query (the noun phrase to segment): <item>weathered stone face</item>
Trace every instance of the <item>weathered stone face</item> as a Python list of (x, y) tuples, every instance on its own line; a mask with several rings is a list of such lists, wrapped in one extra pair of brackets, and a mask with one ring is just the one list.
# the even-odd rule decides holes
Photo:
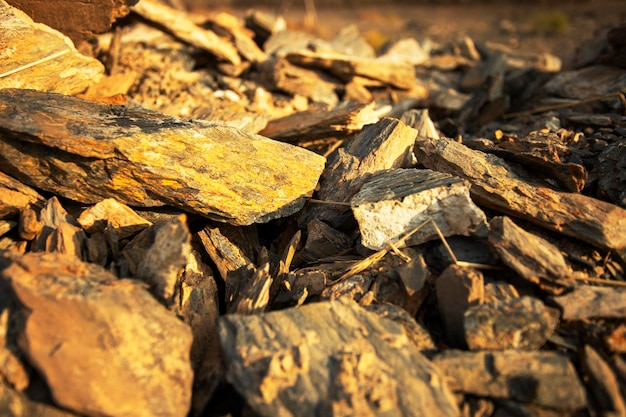
[(10, 281), (12, 289), (19, 300), (30, 312), (22, 333), (24, 353), (45, 378), (54, 399), (59, 405), (85, 415), (135, 416), (156, 417), (186, 416), (190, 406), (193, 378), (189, 355), (192, 339), (190, 328), (154, 299), (141, 284), (128, 280), (119, 280), (97, 265), (83, 263), (71, 255), (38, 253), (25, 255), (5, 255), (0, 261), (3, 278)]
[[(103, 198), (115, 198), (122, 203), (144, 207), (170, 205), (218, 220), (240, 225), (262, 222), (294, 213), (302, 207), (305, 197), (312, 193), (324, 167), (325, 158), (307, 150), (229, 127), (171, 117), (145, 110), (100, 104), (66, 96), (32, 91), (3, 90), (0, 99), (6, 106), (0, 107), (0, 130), (9, 133), (0, 140), (0, 150), (5, 157), (0, 164), (0, 169), (33, 186), (85, 203), (97, 203)], [(53, 120), (64, 120), (60, 124)]]

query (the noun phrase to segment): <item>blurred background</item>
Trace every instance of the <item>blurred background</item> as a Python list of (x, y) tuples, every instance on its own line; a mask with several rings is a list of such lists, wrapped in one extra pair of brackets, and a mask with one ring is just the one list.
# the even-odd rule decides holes
[(608, 29), (626, 23), (626, 0), (483, 0), (254, 0), (168, 0), (192, 11), (227, 11), (243, 17), (250, 8), (286, 17), (288, 28), (312, 32), (322, 38), (331, 38), (348, 25), (356, 25), (365, 37), (375, 48), (394, 38), (409, 36), (445, 42), (467, 36), (476, 41), (495, 41), (516, 49), (537, 52), (550, 52), (566, 60), (587, 41), (602, 42)]

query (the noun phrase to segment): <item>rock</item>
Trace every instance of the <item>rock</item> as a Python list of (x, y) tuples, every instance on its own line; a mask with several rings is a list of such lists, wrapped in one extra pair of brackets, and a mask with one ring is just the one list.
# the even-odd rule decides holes
[(412, 315), (403, 309), (388, 303), (380, 304), (373, 304), (363, 307), (368, 311), (377, 314), (382, 318), (389, 319), (403, 328), (413, 345), (421, 351), (433, 351), (437, 348), (428, 330), (418, 323)]
[(452, 264), (436, 279), (435, 284), (438, 308), (443, 321), (445, 331), (447, 340), (453, 347), (462, 348), (466, 347), (464, 325), (464, 315), (466, 310), (471, 306), (482, 304), (484, 299), (484, 287), (483, 276), (481, 272), (475, 269)]
[(13, 221), (4, 220), (0, 221), (0, 236), (1, 236), (7, 233), (17, 225), (17, 222)]
[(572, 273), (559, 249), (541, 237), (532, 234), (519, 227), (508, 217), (499, 216), (493, 218), (490, 222), (489, 243), (505, 264), (510, 267), (526, 280), (535, 281), (539, 279), (556, 280), (570, 277)]
[(25, 395), (15, 391), (6, 385), (4, 381), (0, 379), (0, 414), (5, 417), (31, 417), (35, 416), (40, 417), (79, 417), (78, 415), (64, 410), (59, 409), (49, 405), (33, 401)]
[(584, 241), (600, 248), (613, 249), (622, 260), (626, 260), (626, 209), (580, 194), (559, 192), (547, 187), (534, 185), (524, 180), (507, 164), (498, 157), (471, 150), (465, 146), (449, 139), (420, 138), (416, 139), (415, 154), (419, 162), (426, 167), (470, 180), (472, 184), (470, 192), (476, 203), (531, 222), (543, 227)]
[[(544, 87), (545, 92), (554, 96), (576, 100), (581, 100), (613, 94), (626, 88), (626, 76), (623, 69), (604, 65), (595, 65), (576, 70), (564, 71), (554, 76)], [(621, 100), (616, 96), (605, 100), (605, 101), (611, 108), (617, 110), (622, 107)]]
[(274, 278), (270, 273), (269, 253), (266, 249), (262, 247), (258, 259), (258, 267), (252, 264), (232, 275), (227, 282), (225, 298), (227, 313), (242, 315), (258, 314), (267, 310), (270, 299), (270, 291)]
[(584, 367), (590, 380), (588, 385), (594, 400), (594, 410), (600, 410), (607, 415), (621, 416), (626, 415), (626, 401), (620, 392), (620, 384), (611, 368), (602, 358), (599, 353), (587, 344), (584, 349)]
[(179, 303), (171, 308), (182, 316), (191, 329), (193, 337), (190, 353), (190, 358), (194, 374), (193, 393), (191, 415), (201, 415), (223, 377), (223, 364), (222, 366), (217, 325), (217, 319), (219, 315), (218, 300), (218, 289), (210, 268), (202, 261), (200, 253), (192, 250), (189, 256), (181, 281)]
[(20, 211), (19, 222), (19, 235), (21, 239), (29, 241), (34, 239), (41, 233), (43, 228), (43, 224), (38, 219), (38, 214), (32, 209), (27, 207)]
[(134, 5), (132, 10), (146, 19), (154, 22), (167, 29), (167, 31), (183, 41), (202, 49), (212, 54), (218, 58), (237, 67), (241, 64), (241, 59), (235, 46), (230, 42), (218, 36), (215, 32), (203, 28), (195, 24), (185, 12), (180, 10), (175, 9), (161, 2), (154, 0), (143, 0)]
[[(295, 113), (270, 121), (264, 129), (260, 131), (261, 135), (277, 140), (290, 143), (295, 143), (309, 140), (321, 139), (331, 137), (345, 137), (360, 131), (367, 124), (376, 123), (380, 117), (375, 108), (375, 103), (364, 104), (344, 102), (328, 111), (311, 110)], [(319, 94), (323, 94), (324, 86), (317, 86)]]
[(298, 94), (308, 98), (313, 102), (324, 104), (331, 108), (337, 105), (339, 101), (338, 97), (335, 91), (337, 88), (337, 82), (333, 82), (315, 70), (302, 68), (291, 64), (284, 58), (276, 58), (263, 62), (258, 68), (259, 76), (263, 82), (268, 88), (289, 93), (293, 95)]
[[(0, 88), (24, 88), (58, 92), (64, 94), (76, 94), (84, 91), (90, 86), (98, 82), (104, 72), (104, 66), (97, 59), (84, 56), (78, 52), (69, 38), (42, 23), (36, 23), (24, 12), (8, 5), (5, 1), (0, 1), (0, 45), (4, 45), (0, 57)], [(74, 13), (63, 14), (63, 18), (59, 19), (58, 9), (68, 11), (64, 3), (58, 3), (56, 7), (51, 7), (44, 3), (27, 0), (12, 0), (11, 3), (28, 11), (37, 18), (57, 20), (53, 23), (67, 23), (67, 19), (84, 21), (84, 14)], [(100, 3), (104, 5), (105, 1), (92, 0), (93, 9), (91, 15), (103, 11), (93, 3)], [(85, 3), (76, 3), (75, 8), (87, 7)], [(39, 9), (48, 10), (40, 15)], [(123, 3), (125, 0), (116, 0), (115, 3)], [(68, 26), (76, 29), (82, 25)]]
[(612, 352), (621, 353), (626, 353), (626, 324), (620, 324), (612, 330), (609, 334), (605, 335), (604, 340), (608, 350)]
[(161, 306), (138, 282), (118, 279), (99, 266), (82, 263), (74, 257), (61, 254), (41, 254), (11, 255), (5, 253), (0, 260), (0, 270), (3, 278), (9, 281), (14, 294), (29, 312), (22, 334), (23, 343), (21, 348), (34, 367), (43, 375), (57, 404), (86, 416), (134, 416), (161, 417), (186, 416), (190, 406), (193, 374), (188, 360), (192, 339), (190, 328)]
[[(582, 162), (578, 163), (571, 162), (573, 152), (561, 135), (555, 133), (542, 131), (534, 131), (522, 137), (505, 140), (499, 140), (495, 143), (486, 139), (471, 140), (463, 142), (473, 149), (494, 154), (510, 162), (523, 166), (526, 171), (539, 180), (558, 184), (562, 190), (576, 193), (581, 192), (584, 188), (588, 174)], [(587, 124), (590, 120), (580, 121), (576, 123)], [(574, 121), (577, 117), (573, 116), (568, 119)], [(595, 117), (596, 121), (600, 122), (599, 117)]]
[(366, 39), (362, 36), (358, 27), (356, 24), (352, 24), (341, 29), (339, 32), (331, 42), (331, 46), (334, 51), (350, 56), (366, 58), (375, 58), (375, 53), (374, 49)]
[(0, 150), (3, 156), (0, 160), (0, 169), (32, 185), (84, 203), (96, 203), (105, 198), (115, 198), (121, 203), (145, 207), (171, 205), (215, 219), (240, 225), (266, 221), (293, 213), (304, 204), (303, 197), (313, 192), (326, 159), (309, 151), (231, 128), (198, 121), (175, 118), (143, 109), (96, 103), (72, 97), (22, 90), (0, 90), (0, 101), (6, 105), (0, 107)]
[(598, 157), (599, 164), (595, 167), (598, 169), (593, 171), (592, 175), (598, 179), (598, 185), (601, 195), (606, 196), (611, 202), (626, 209), (626, 171), (621, 167), (626, 166), (626, 143), (619, 141), (608, 146)]
[(262, 416), (291, 415), (305, 416), (326, 415), (355, 415), (458, 416), (458, 411), (455, 402), (437, 371), (419, 352), (409, 339), (405, 330), (397, 324), (367, 311), (350, 301), (335, 300), (253, 316), (228, 315), (220, 317), (219, 326), (222, 348), (226, 356), (227, 377), (255, 412)]
[(393, 272), (399, 277), (404, 287), (406, 294), (406, 301), (401, 305), (414, 316), (415, 316), (429, 292), (429, 286), (426, 284), (431, 281), (432, 275), (422, 253), (416, 251), (412, 251), (409, 256), (410, 260), (395, 268)]
[(245, 25), (255, 33), (254, 38), (258, 45), (263, 45), (272, 34), (286, 30), (287, 26), (286, 19), (282, 16), (259, 10), (251, 9), (246, 12), (245, 21)]
[(530, 350), (537, 350), (542, 346), (555, 330), (558, 323), (558, 316), (548, 309), (544, 305), (538, 298), (526, 297), (471, 306), (464, 312), (464, 321), (465, 339), (470, 350), (503, 350), (507, 349)]
[(332, 50), (332, 47), (329, 42), (323, 40), (309, 33), (300, 31), (295, 31), (284, 28), (273, 33), (263, 45), (265, 52), (269, 55), (280, 57), (285, 57), (288, 53), (293, 52), (306, 51), (312, 48), (322, 50)]
[(546, 351), (538, 352), (526, 352), (509, 350), (497, 352), (468, 352), (453, 350), (447, 350), (433, 357), (433, 362), (448, 377), (451, 389), (468, 394), (497, 399), (505, 399), (573, 412), (585, 407), (587, 403), (584, 389), (573, 366), (565, 356), (559, 353)]
[(88, 40), (93, 38), (98, 34), (107, 32), (116, 19), (123, 17), (129, 13), (129, 8), (139, 0), (90, 0), (78, 3), (52, 2), (42, 2), (34, 0), (8, 0), (9, 3), (25, 12), (31, 17), (37, 21), (50, 26), (64, 33), (77, 43), (83, 40)]
[(356, 57), (348, 56), (340, 53), (332, 52), (297, 51), (286, 53), (286, 59), (294, 64), (306, 67), (318, 68), (323, 69), (340, 78), (348, 79), (354, 76), (358, 76), (382, 82), (382, 83), (401, 89), (411, 89), (416, 85), (415, 72), (413, 65), (407, 62), (387, 61), (380, 59)]
[(321, 294), (321, 300), (333, 300), (341, 298), (351, 299), (358, 302), (364, 299), (365, 293), (366, 295), (376, 279), (372, 274), (356, 274), (347, 277), (325, 287)]
[(218, 227), (207, 226), (197, 234), (204, 248), (211, 258), (215, 265), (222, 279), (227, 283), (232, 275), (238, 271), (246, 268), (251, 262), (253, 249), (251, 247), (247, 252), (244, 244), (248, 238), (252, 233), (244, 228), (236, 228), (225, 224)]
[(125, 239), (132, 236), (151, 225), (151, 222), (143, 218), (129, 207), (112, 198), (105, 199), (86, 209), (81, 213), (77, 220), (80, 225), (89, 233), (103, 232), (106, 226), (109, 225), (115, 229), (120, 240)]
[(626, 24), (622, 24), (610, 29), (607, 33), (606, 38), (612, 49), (607, 55), (602, 57), (601, 62), (613, 65), (622, 68), (626, 68)]
[(484, 287), (484, 303), (492, 303), (502, 301), (507, 301), (519, 298), (520, 295), (516, 287), (508, 282), (504, 281), (492, 281), (486, 283)]
[(579, 285), (570, 292), (560, 296), (552, 297), (552, 299), (562, 310), (562, 320), (583, 320), (591, 318), (626, 318), (626, 289), (622, 288), (600, 287), (585, 285)]
[[(408, 168), (412, 163), (411, 150), (417, 134), (416, 130), (395, 119), (383, 118), (377, 123), (364, 126), (363, 130), (345, 147), (341, 148), (330, 156), (326, 168), (320, 181), (318, 196), (321, 200), (335, 202), (348, 202), (360, 189), (367, 180), (375, 173), (395, 168)], [(345, 220), (341, 217), (350, 210), (348, 206), (335, 205), (331, 206), (316, 206), (309, 217), (325, 221), (335, 228)]]
[(244, 24), (239, 18), (232, 14), (225, 12), (213, 12), (208, 15), (203, 27), (211, 27), (218, 33), (222, 34), (222, 37), (227, 36), (235, 46), (242, 57), (252, 63), (261, 63), (267, 59), (266, 54), (262, 51), (254, 40), (254, 32), (244, 26)]
[(428, 109), (423, 109), (419, 110), (415, 109), (411, 109), (402, 113), (400, 119), (402, 122), (418, 131), (418, 135), (423, 137), (439, 139), (440, 137), (439, 133), (430, 117)]
[(443, 267), (452, 263), (459, 261), (486, 265), (497, 266), (500, 262), (488, 244), (486, 240), (474, 237), (457, 236), (453, 236), (446, 239), (447, 243), (442, 242), (436, 246), (436, 250), (435, 254), (437, 259), (441, 261)]
[(272, 306), (277, 309), (299, 305), (303, 303), (308, 298), (315, 298), (320, 296), (326, 287), (326, 276), (323, 271), (319, 271), (314, 268), (304, 268), (293, 272), (289, 272), (283, 279), (280, 287), (274, 300), (272, 300)]
[(427, 62), (430, 56), (430, 46), (428, 41), (419, 43), (416, 39), (407, 37), (398, 40), (384, 47), (378, 59), (381, 61), (407, 62), (413, 65), (419, 65)]
[(167, 306), (172, 305), (180, 294), (180, 281), (183, 270), (188, 261), (191, 249), (190, 242), (191, 237), (186, 222), (186, 216), (182, 214), (163, 221), (158, 222), (142, 231), (126, 245), (122, 252), (129, 265), (130, 271), (134, 277), (147, 283), (155, 297)]
[(302, 260), (310, 263), (326, 257), (331, 257), (351, 247), (354, 240), (347, 235), (335, 229), (318, 219), (314, 219), (307, 223), (307, 237), (303, 247), (300, 252)]
[(0, 171), (0, 219), (16, 218), (21, 209), (32, 207), (42, 208), (46, 200), (34, 190)]
[[(486, 219), (484, 214), (471, 200), (469, 194), (469, 183), (453, 176), (429, 170), (405, 169), (397, 169), (377, 174), (370, 178), (351, 200), (352, 211), (359, 224), (362, 245), (375, 251), (382, 249), (390, 243), (394, 243), (412, 230), (428, 221), (434, 222), (444, 236), (461, 235), (467, 236), (486, 232)], [(440, 237), (432, 225), (428, 224), (410, 237), (406, 245), (415, 245)]]
[(517, 49), (505, 45), (487, 41), (482, 49), (490, 56), (497, 55), (501, 55), (505, 58), (509, 71), (516, 69), (536, 69), (538, 72), (555, 73), (560, 72), (562, 64), (561, 59), (552, 53), (540, 52), (521, 52)]
[[(0, 373), (2, 382), (6, 382), (14, 389), (19, 392), (23, 392), (29, 385), (31, 381), (29, 375), (29, 369), (23, 363), (18, 353), (14, 338), (14, 332), (10, 332), (9, 325), (9, 306), (0, 305), (1, 314), (0, 315)], [(4, 282), (0, 284), (0, 290), (8, 292), (10, 291)], [(8, 387), (3, 388), (8, 389)]]
[(35, 239), (32, 244), (31, 250), (35, 252), (43, 251), (48, 252), (56, 252), (74, 255), (79, 259), (86, 260), (86, 243), (87, 237), (82, 228), (81, 229), (74, 217), (67, 212), (56, 197), (52, 197), (46, 202), (46, 206), (40, 211), (40, 221), (42, 225), (42, 229)]

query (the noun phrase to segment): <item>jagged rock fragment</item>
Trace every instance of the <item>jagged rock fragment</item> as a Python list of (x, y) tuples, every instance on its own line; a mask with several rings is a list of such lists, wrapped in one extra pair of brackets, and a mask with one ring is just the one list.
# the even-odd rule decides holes
[(185, 417), (189, 411), (193, 378), (189, 355), (192, 339), (190, 328), (162, 306), (136, 281), (120, 280), (97, 265), (83, 263), (73, 256), (55, 253), (17, 255), (6, 253), (0, 258), (0, 273), (3, 279), (8, 280), (14, 294), (29, 313), (21, 333), (23, 353), (44, 377), (56, 403), (79, 414), (94, 416)]

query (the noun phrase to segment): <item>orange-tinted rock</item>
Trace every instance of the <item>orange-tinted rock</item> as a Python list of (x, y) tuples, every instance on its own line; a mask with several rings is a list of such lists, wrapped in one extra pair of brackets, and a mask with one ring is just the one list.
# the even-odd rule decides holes
[(190, 406), (193, 375), (190, 364), (189, 353), (192, 340), (190, 329), (150, 295), (143, 286), (135, 281), (117, 279), (107, 271), (96, 265), (83, 263), (73, 256), (52, 254), (3, 255), (0, 259), (1, 276), (10, 282), (13, 292), (29, 312), (22, 334), (22, 350), (33, 366), (43, 375), (57, 404), (83, 415), (92, 416), (130, 416), (163, 417), (186, 416)]
[(88, 204), (98, 202), (105, 198), (115, 198), (124, 204), (149, 207), (171, 205), (215, 219), (239, 225), (263, 222), (294, 213), (304, 204), (304, 198), (312, 193), (325, 164), (325, 158), (310, 151), (232, 128), (199, 121), (170, 117), (144, 109), (90, 102), (73, 97), (22, 90), (0, 90), (0, 151), (0, 169), (33, 186)]

